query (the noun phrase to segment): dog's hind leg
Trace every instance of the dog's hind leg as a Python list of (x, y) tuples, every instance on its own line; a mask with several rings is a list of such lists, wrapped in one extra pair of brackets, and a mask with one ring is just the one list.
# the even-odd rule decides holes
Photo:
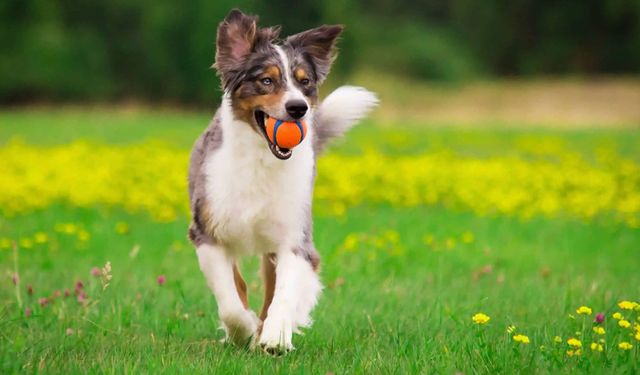
[(273, 299), (275, 289), (276, 271), (276, 258), (275, 254), (268, 254), (263, 256), (261, 268), (262, 268), (262, 274), (264, 286), (264, 300), (260, 315), (260, 319), (263, 321), (266, 319), (268, 310), (270, 306)]
[(206, 243), (202, 243), (197, 246), (197, 252), (200, 268), (204, 274), (208, 285), (215, 296), (222, 325), (226, 333), (226, 340), (239, 345), (247, 344), (249, 340), (255, 333), (260, 322), (255, 313), (247, 308), (246, 297), (246, 285), (235, 268), (233, 260), (229, 257), (221, 246)]
[(233, 266), (234, 281), (238, 294), (245, 309), (249, 309), (248, 300), (248, 296), (247, 287), (246, 283), (242, 277), (238, 268), (237, 264), (234, 263)]
[(322, 287), (317, 274), (308, 260), (298, 252), (290, 251), (278, 252), (275, 270), (275, 286), (272, 303), (267, 310), (266, 319), (264, 320), (258, 343), (266, 351), (273, 354), (278, 354), (292, 350), (292, 334), (298, 331), (298, 328), (308, 326), (312, 323), (309, 314), (316, 303)]

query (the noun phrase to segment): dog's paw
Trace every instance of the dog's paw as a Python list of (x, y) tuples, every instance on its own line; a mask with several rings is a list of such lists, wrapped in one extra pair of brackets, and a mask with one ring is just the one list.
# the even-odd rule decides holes
[(269, 314), (263, 325), (261, 333), (257, 344), (263, 351), (271, 355), (283, 355), (293, 350), (294, 348), (292, 344), (292, 324), (291, 319), (281, 314)]
[(252, 310), (239, 310), (241, 311), (219, 313), (222, 324), (222, 326), (226, 333), (225, 342), (232, 343), (241, 346), (248, 344), (253, 336), (255, 335), (261, 321)]

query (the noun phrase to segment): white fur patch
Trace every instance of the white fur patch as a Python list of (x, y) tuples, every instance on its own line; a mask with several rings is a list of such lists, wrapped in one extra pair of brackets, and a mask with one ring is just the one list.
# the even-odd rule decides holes
[(293, 150), (292, 156), (287, 160), (279, 160), (271, 152), (264, 137), (252, 129), (250, 125), (233, 119), (228, 97), (222, 103), (222, 114), (223, 142), (221, 147), (206, 160), (206, 187), (209, 208), (214, 213), (212, 223), (215, 235), (228, 249), (234, 255), (271, 253), (287, 246), (291, 249), (302, 243), (305, 216), (311, 201), (314, 156), (312, 146), (313, 131), (310, 125), (305, 140)]

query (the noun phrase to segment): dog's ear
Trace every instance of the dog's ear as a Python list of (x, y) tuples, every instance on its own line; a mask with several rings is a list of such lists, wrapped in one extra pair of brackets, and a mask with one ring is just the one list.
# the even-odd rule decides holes
[(219, 74), (223, 75), (227, 72), (237, 68), (251, 52), (256, 38), (257, 30), (257, 17), (247, 15), (236, 9), (232, 9), (218, 27), (216, 45), (216, 54), (214, 67), (218, 70)]
[(286, 43), (290, 45), (293, 49), (298, 50), (310, 57), (314, 65), (316, 72), (316, 77), (319, 84), (325, 79), (336, 56), (336, 50), (335, 45), (338, 38), (344, 29), (344, 25), (324, 25), (317, 28), (311, 29), (294, 35), (287, 38)]

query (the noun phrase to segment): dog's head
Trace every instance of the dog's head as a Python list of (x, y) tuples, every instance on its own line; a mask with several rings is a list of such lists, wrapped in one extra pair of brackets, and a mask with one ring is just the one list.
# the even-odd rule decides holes
[(244, 14), (240, 11), (234, 8), (219, 25), (217, 35), (215, 67), (221, 79), (224, 92), (230, 99), (234, 116), (250, 125), (266, 142), (273, 154), (280, 159), (288, 159), (293, 151), (289, 149), (283, 149), (272, 143), (266, 135), (265, 118), (268, 116), (285, 121), (303, 120), (310, 114), (317, 102), (319, 86), (327, 76), (335, 56), (335, 42), (344, 28), (340, 25), (326, 25), (291, 36), (277, 44), (280, 27), (261, 28), (257, 27), (257, 17)]

